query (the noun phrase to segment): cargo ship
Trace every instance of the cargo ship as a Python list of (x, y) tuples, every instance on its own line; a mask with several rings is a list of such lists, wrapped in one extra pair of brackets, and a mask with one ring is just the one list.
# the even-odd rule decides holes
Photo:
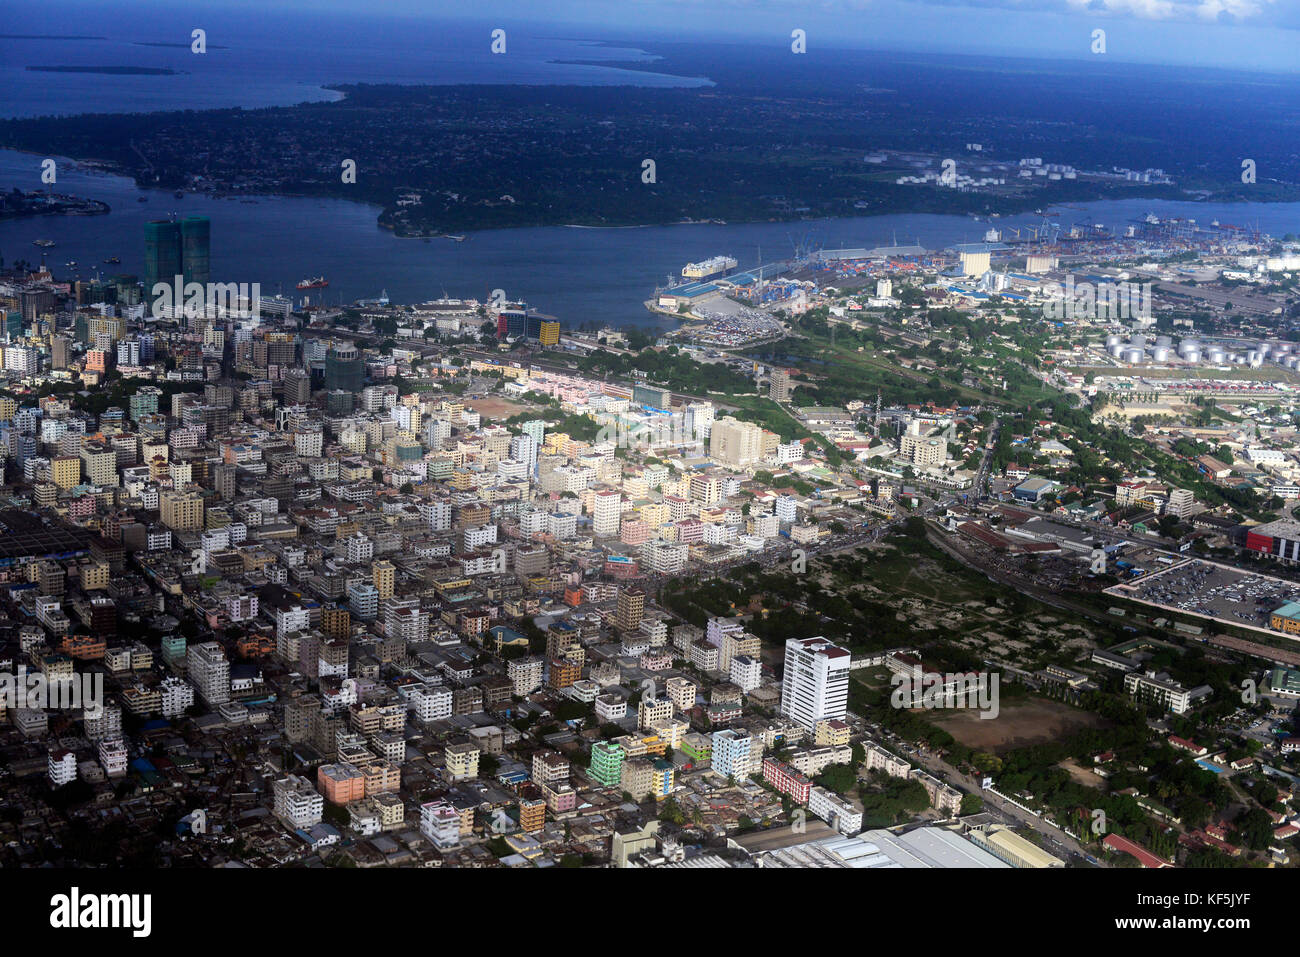
[(296, 288), (301, 290), (329, 287), (329, 281), (322, 276), (302, 280), (298, 283)]
[(688, 263), (683, 268), (681, 272), (684, 278), (697, 281), (705, 280), (714, 276), (725, 274), (730, 270), (736, 268), (738, 264), (737, 259), (727, 256), (716, 256), (703, 261)]

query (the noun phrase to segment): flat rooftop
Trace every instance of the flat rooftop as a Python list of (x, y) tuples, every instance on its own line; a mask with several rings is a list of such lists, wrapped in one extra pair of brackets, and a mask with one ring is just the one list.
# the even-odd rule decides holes
[(41, 558), (71, 555), (89, 551), (92, 533), (61, 521), (44, 518), (38, 514), (14, 508), (0, 509), (0, 566)]

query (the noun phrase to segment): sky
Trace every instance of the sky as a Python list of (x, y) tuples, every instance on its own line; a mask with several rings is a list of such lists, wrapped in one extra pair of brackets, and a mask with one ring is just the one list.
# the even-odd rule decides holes
[(809, 45), (907, 51), (962, 53), (1054, 59), (1062, 57), (1084, 59), (1093, 56), (1094, 30), (1105, 30), (1106, 56), (1128, 62), (1209, 66), (1273, 72), (1300, 73), (1300, 0), (543, 0), (277, 0), (196, 0), (181, 7), (169, 0), (94, 0), (112, 14), (125, 9), (155, 13), (159, 20), (198, 15), (208, 6), (246, 13), (253, 20), (263, 11), (310, 13), (324, 10), (363, 17), (383, 16), (531, 24), (610, 35), (623, 39), (667, 38), (684, 41), (788, 43), (792, 29), (804, 29)]

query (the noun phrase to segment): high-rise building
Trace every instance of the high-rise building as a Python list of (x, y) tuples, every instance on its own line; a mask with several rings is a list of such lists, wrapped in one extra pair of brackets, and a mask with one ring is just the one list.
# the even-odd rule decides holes
[(606, 787), (618, 787), (621, 782), (621, 765), (627, 752), (618, 744), (601, 740), (593, 745), (591, 751), (591, 760), (588, 772), (589, 777)]
[(762, 748), (748, 731), (727, 728), (714, 732), (712, 736), (712, 769), (721, 776), (743, 779), (755, 772), (755, 752), (761, 753)]
[(48, 752), (48, 774), (51, 786), (57, 788), (70, 783), (76, 779), (77, 765), (75, 754), (71, 751), (66, 749), (59, 749)]
[(645, 600), (645, 593), (641, 588), (634, 586), (621, 589), (618, 595), (615, 622), (616, 627), (623, 631), (634, 631), (639, 627), (644, 614)]
[(182, 271), (185, 283), (195, 282), (207, 285), (210, 280), (210, 219), (202, 216), (190, 216), (181, 220), (180, 225), (182, 252)]
[(1165, 509), (1165, 513), (1181, 519), (1187, 517), (1194, 505), (1194, 495), (1192, 491), (1185, 489), (1172, 489), (1169, 494), (1168, 501)]
[(377, 560), (372, 565), (372, 574), (373, 584), (378, 593), (378, 597), (382, 601), (393, 597), (395, 586), (395, 566), (387, 560)]
[(187, 650), (187, 674), (203, 699), (210, 707), (230, 700), (230, 665), (220, 644), (214, 641), (189, 646)]
[(769, 399), (778, 402), (789, 402), (791, 389), (789, 371), (784, 369), (774, 369), (770, 376), (769, 389)]
[(421, 817), (420, 826), (421, 833), (439, 849), (448, 849), (459, 845), (460, 823), (460, 816), (455, 807), (446, 802), (430, 802), (421, 806), (420, 813)]
[(533, 833), (541, 831), (544, 827), (545, 823), (546, 802), (539, 799), (521, 799), (519, 803), (519, 821), (521, 830), (527, 833)]
[(843, 719), (847, 711), (849, 673), (851, 657), (849, 652), (820, 637), (805, 639), (791, 638), (786, 641), (785, 667), (782, 683), (781, 712), (811, 731), (823, 719)]
[(159, 220), (145, 223), (145, 258), (144, 283), (146, 295), (152, 298), (152, 289), (156, 283), (173, 284), (176, 275), (183, 275), (183, 257), (180, 225), (175, 222)]
[(207, 217), (191, 216), (178, 222), (166, 221), (153, 221), (145, 224), (145, 293), (151, 297), (154, 284), (160, 282), (172, 284), (179, 274), (185, 283), (196, 282), (206, 285), (210, 280), (210, 222)]
[(66, 369), (70, 363), (71, 353), (71, 340), (65, 336), (54, 336), (51, 345), (51, 363), (54, 369)]
[(325, 371), (325, 388), (331, 392), (340, 391), (355, 394), (361, 393), (364, 387), (365, 379), (364, 363), (357, 348), (349, 343), (335, 343), (330, 348), (326, 356)]
[(321, 822), (324, 810), (324, 798), (306, 777), (292, 774), (273, 783), (273, 814), (287, 826), (296, 830), (311, 827)]
[(711, 427), (709, 453), (711, 457), (728, 466), (738, 469), (762, 459), (763, 429), (754, 423), (742, 422), (733, 417), (728, 416), (714, 422)]
[(173, 489), (163, 491), (159, 498), (160, 519), (163, 524), (174, 531), (201, 531), (204, 523), (204, 506), (202, 497), (199, 493)]
[(598, 537), (612, 537), (618, 534), (621, 515), (621, 494), (616, 490), (603, 490), (595, 493), (593, 497), (593, 532)]

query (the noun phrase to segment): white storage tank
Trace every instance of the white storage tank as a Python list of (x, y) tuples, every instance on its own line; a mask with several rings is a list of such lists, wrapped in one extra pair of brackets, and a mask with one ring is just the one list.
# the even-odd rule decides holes
[(1122, 344), (1122, 336), (1115, 334), (1111, 334), (1106, 337), (1105, 344), (1108, 351), (1111, 347)]
[(1195, 364), (1202, 361), (1202, 353), (1198, 347), (1194, 346), (1182, 352), (1182, 357), (1186, 362)]
[(1169, 361), (1171, 352), (1168, 346), (1157, 345), (1153, 350), (1152, 355), (1153, 362), (1164, 363)]
[(1139, 364), (1143, 361), (1145, 353), (1143, 349), (1139, 348), (1129, 347), (1124, 350), (1123, 355), (1124, 361), (1131, 364)]

